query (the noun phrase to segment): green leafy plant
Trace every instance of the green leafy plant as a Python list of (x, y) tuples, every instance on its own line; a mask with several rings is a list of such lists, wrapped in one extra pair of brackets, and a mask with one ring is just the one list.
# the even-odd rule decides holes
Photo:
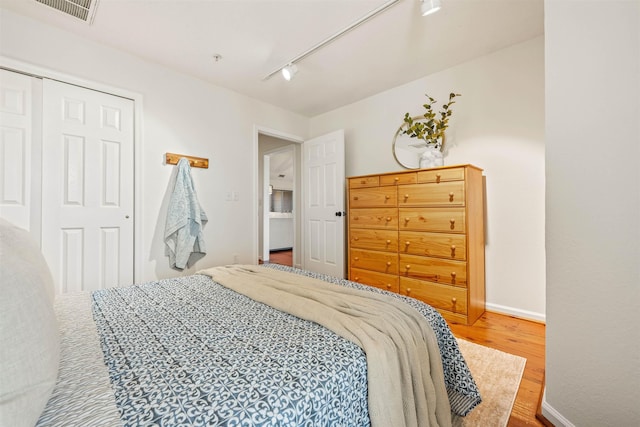
[[(447, 103), (443, 105), (441, 110), (438, 114), (433, 109), (433, 105), (437, 101), (426, 93), (429, 102), (422, 105), (426, 111), (423, 116), (413, 117), (406, 113), (403, 120), (404, 122), (401, 133), (409, 136), (409, 137), (423, 140), (427, 145), (443, 151), (444, 145), (444, 137), (445, 131), (448, 127), (449, 118), (452, 114), (451, 106), (455, 103), (454, 98), (462, 95), (451, 92)], [(439, 120), (436, 116), (440, 115)]]

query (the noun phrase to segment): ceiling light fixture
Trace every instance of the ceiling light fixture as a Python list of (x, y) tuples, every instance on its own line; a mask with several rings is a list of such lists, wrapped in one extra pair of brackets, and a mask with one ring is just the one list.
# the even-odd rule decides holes
[(285, 79), (290, 80), (285, 74), (285, 69), (291, 66), (295, 66), (295, 63), (310, 55), (350, 31), (399, 2), (401, 0), (390, 0), (367, 14), (347, 27), (317, 44), (289, 61), (284, 65), (277, 68), (263, 78), (262, 80), (265, 81), (269, 79), (277, 73), (282, 72)]
[(434, 13), (441, 9), (441, 0), (421, 0), (422, 4), (421, 5), (421, 12), (422, 16), (426, 16)]
[(282, 68), (282, 74), (285, 80), (289, 81), (294, 77), (298, 70), (297, 66), (295, 64), (291, 63), (286, 66)]

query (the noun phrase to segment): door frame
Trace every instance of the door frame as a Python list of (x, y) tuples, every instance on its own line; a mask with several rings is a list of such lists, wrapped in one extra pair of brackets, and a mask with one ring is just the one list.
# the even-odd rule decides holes
[[(265, 221), (264, 214), (264, 209), (265, 201), (264, 196), (268, 191), (268, 182), (264, 182), (262, 187), (259, 186), (259, 164), (263, 159), (259, 158), (259, 135), (269, 136), (299, 144), (305, 143), (302, 137), (259, 125), (254, 125), (253, 140), (253, 171), (254, 175), (253, 194), (253, 210), (255, 213), (255, 220), (253, 223), (253, 230), (252, 234), (253, 238), (253, 253), (252, 258), (256, 264), (258, 263), (259, 251), (259, 242), (258, 233), (260, 220)], [(304, 246), (304, 232), (298, 236), (296, 229), (302, 222), (300, 209), (294, 209), (294, 249), (296, 257), (303, 262)], [(259, 195), (263, 194), (263, 206), (259, 207)], [(294, 181), (294, 199), (296, 196), (297, 185)], [(296, 258), (294, 255), (293, 263), (296, 267)], [(296, 241), (300, 236), (300, 244)], [(297, 164), (295, 157), (293, 162)], [(263, 170), (263, 174), (268, 173)]]
[[(134, 232), (133, 252), (134, 256), (134, 269), (133, 274), (134, 282), (139, 282), (144, 277), (143, 264), (143, 244), (144, 239), (142, 223), (143, 214), (142, 191), (142, 164), (143, 142), (142, 133), (143, 99), (142, 94), (121, 88), (84, 79), (65, 73), (58, 72), (41, 66), (27, 63), (0, 55), (0, 67), (7, 70), (28, 75), (39, 78), (46, 78), (125, 98), (132, 100), (134, 104), (134, 133), (133, 137), (134, 151), (134, 169), (133, 174), (134, 184), (134, 216), (133, 220)], [(41, 221), (41, 209), (36, 214), (39, 224)], [(42, 236), (38, 236), (40, 243)]]

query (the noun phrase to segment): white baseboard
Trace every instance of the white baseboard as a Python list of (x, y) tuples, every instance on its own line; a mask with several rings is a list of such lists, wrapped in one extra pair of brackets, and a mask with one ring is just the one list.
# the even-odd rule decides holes
[(546, 402), (545, 397), (543, 397), (542, 405), (542, 415), (550, 422), (557, 427), (576, 427), (568, 420), (554, 408)]
[(546, 315), (542, 313), (538, 313), (495, 304), (490, 303), (486, 303), (485, 306), (487, 311), (495, 312), (497, 313), (509, 315), (516, 317), (535, 321), (543, 323), (547, 322), (546, 321)]

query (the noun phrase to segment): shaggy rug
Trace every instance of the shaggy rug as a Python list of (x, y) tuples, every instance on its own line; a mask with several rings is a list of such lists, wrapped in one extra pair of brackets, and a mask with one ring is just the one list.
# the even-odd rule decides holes
[(503, 427), (507, 425), (527, 360), (521, 357), (472, 343), (466, 340), (458, 339), (459, 346), (480, 391), (483, 401), (466, 417), (453, 417), (453, 427), (470, 427), (474, 426), (491, 427)]

